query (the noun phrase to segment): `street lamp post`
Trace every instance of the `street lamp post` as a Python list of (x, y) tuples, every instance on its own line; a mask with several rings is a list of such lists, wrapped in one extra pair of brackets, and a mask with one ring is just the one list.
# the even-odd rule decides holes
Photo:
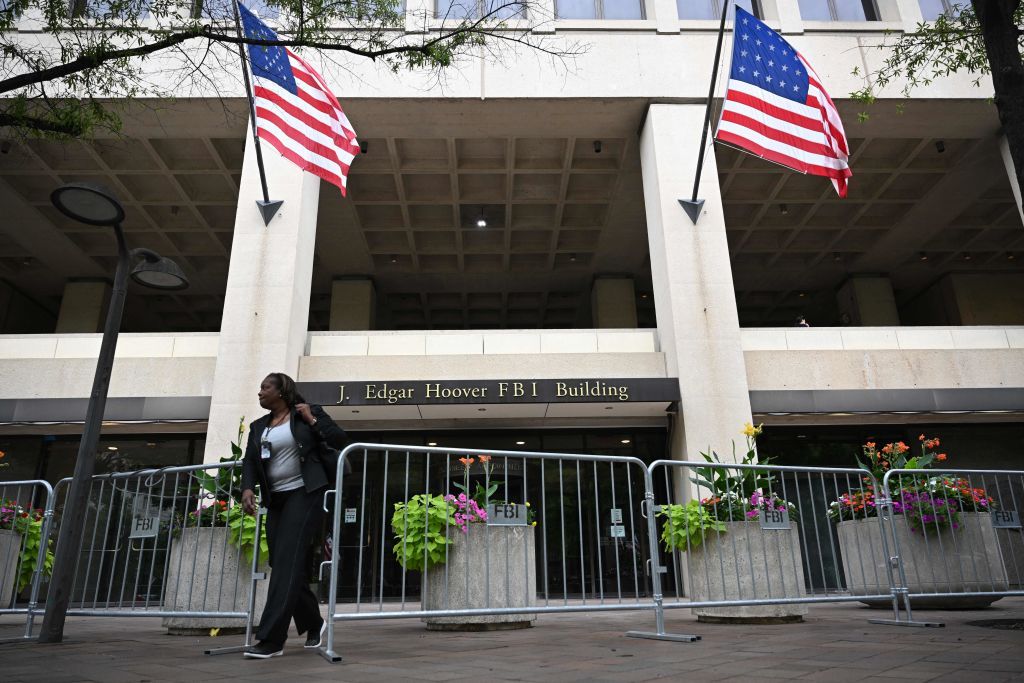
[(102, 188), (80, 183), (59, 186), (51, 195), (53, 205), (65, 215), (84, 224), (113, 228), (118, 246), (118, 260), (99, 355), (71, 485), (63, 512), (39, 641), (46, 643), (61, 642), (74, 579), (77, 558), (85, 523), (86, 509), (95, 461), (95, 453), (105, 406), (125, 300), (128, 277), (145, 286), (166, 290), (183, 289), (189, 284), (178, 265), (148, 249), (128, 250), (121, 225), (125, 215), (123, 208), (116, 198)]

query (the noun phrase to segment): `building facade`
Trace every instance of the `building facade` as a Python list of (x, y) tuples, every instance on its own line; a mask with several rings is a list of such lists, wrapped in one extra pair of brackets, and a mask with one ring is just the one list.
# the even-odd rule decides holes
[[(866, 121), (849, 95), (882, 60), (885, 32), (907, 30), (949, 8), (936, 0), (766, 0), (745, 4), (796, 46), (815, 68), (844, 115), (853, 172), (848, 199), (839, 199), (826, 179), (799, 175), (726, 147), (709, 147), (700, 183), (703, 212), (694, 225), (679, 206), (694, 184), (720, 8), (709, 0), (547, 1), (553, 21), (537, 23), (531, 33), (556, 51), (583, 45), (580, 55), (563, 61), (525, 48), (462, 63), (445, 74), (391, 73), (368, 62), (321, 64), (365, 146), (352, 168), (348, 198), (265, 149), (270, 194), (285, 204), (267, 227), (253, 203), (262, 195), (240, 82), (226, 77), (219, 96), (125, 103), (124, 133), (83, 142), (9, 141), (0, 157), (0, 191), (7, 212), (0, 233), (0, 449), (6, 452), (4, 478), (69, 476), (91, 385), (116, 250), (113, 235), (64, 219), (49, 203), (49, 192), (65, 181), (97, 182), (111, 188), (126, 205), (128, 246), (152, 248), (182, 264), (192, 287), (176, 294), (131, 289), (114, 371), (100, 451), (100, 470), (216, 461), (228, 453), (240, 420), (258, 417), (257, 387), (268, 371), (287, 372), (357, 438), (376, 442), (691, 458), (710, 448), (726, 453), (745, 421), (767, 425), (761, 449), (787, 463), (849, 465), (861, 442), (942, 433), (955, 465), (1020, 467), (1024, 433), (1024, 237), (1020, 197), (987, 82), (962, 74), (939, 80), (903, 100), (898, 82), (879, 92)], [(409, 0), (406, 31), (431, 32), (447, 9)]]

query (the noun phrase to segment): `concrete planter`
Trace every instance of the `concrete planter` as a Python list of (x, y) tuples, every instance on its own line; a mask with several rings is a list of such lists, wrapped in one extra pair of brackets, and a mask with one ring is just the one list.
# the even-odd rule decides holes
[(17, 573), (21, 548), (21, 536), (12, 530), (0, 530), (0, 607), (10, 607), (14, 599), (17, 586)]
[[(1000, 597), (970, 596), (934, 596), (929, 593), (955, 593), (1003, 591), (1009, 589), (1007, 575), (995, 530), (988, 513), (961, 513), (961, 523), (958, 529), (947, 529), (937, 534), (913, 532), (902, 515), (894, 516), (895, 535), (911, 597), (911, 606), (916, 609), (976, 609), (986, 607)], [(853, 594), (889, 593), (887, 559), (882, 544), (879, 518), (840, 522), (837, 528), (844, 573), (848, 590)], [(871, 607), (891, 607), (891, 600), (864, 600)], [(890, 552), (894, 552), (891, 537), (889, 537)]]
[[(469, 524), (466, 535), (453, 529), (453, 542), (449, 547), (447, 564), (429, 569), (424, 576), (422, 608), (429, 610), (526, 607), (535, 603), (536, 577), (534, 528), (519, 526), (489, 526), (482, 524)], [(423, 619), (430, 630), (476, 631), (527, 628), (536, 620), (536, 614), (523, 614), (459, 617), (427, 617)]]
[[(789, 530), (763, 529), (755, 522), (727, 522), (725, 532), (708, 534), (701, 546), (688, 553), (689, 594), (691, 601), (792, 598), (805, 596), (805, 585), (798, 531), (794, 523)], [(808, 611), (806, 604), (777, 604), (694, 608), (698, 621), (729, 623), (780, 623), (799, 622)]]
[[(164, 609), (186, 612), (243, 612), (247, 611), (251, 577), (251, 562), (229, 542), (229, 528), (185, 528), (179, 537), (172, 540), (165, 584)], [(231, 629), (244, 629), (246, 620), (242, 618), (214, 617), (184, 617), (165, 617), (162, 623), (169, 633), (183, 635), (203, 633), (212, 628)], [(265, 605), (269, 580), (258, 581), (253, 619), (256, 625)]]

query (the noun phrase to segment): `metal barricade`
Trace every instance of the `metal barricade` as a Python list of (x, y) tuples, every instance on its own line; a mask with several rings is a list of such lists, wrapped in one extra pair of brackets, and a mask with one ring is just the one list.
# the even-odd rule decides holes
[[(691, 609), (702, 620), (798, 621), (813, 603), (862, 601), (891, 604), (898, 619), (888, 539), (875, 513), (874, 496), (878, 483), (864, 470), (852, 468), (814, 468), (752, 464), (659, 460), (649, 465), (653, 512), (659, 523), (651, 531), (652, 562), (656, 573), (665, 573), (666, 598), (657, 608), (658, 631), (637, 636), (679, 639), (663, 631), (663, 609)], [(856, 534), (847, 533), (849, 527), (864, 531)], [(878, 556), (883, 562), (867, 561)]]
[(50, 535), (53, 513), (54, 490), (47, 481), (40, 480), (23, 480), (19, 481), (0, 481), (0, 614), (25, 614), (25, 630), (22, 637), (8, 640), (21, 640), (31, 638), (43, 578), (52, 562)]
[(1021, 526), (1021, 505), (1024, 501), (1024, 471), (960, 469), (892, 469), (884, 475), (881, 502), (894, 552), (892, 562), (896, 571), (897, 590), (903, 597), (905, 625), (937, 626), (942, 624), (914, 620), (912, 608), (978, 608), (987, 606), (1001, 597), (1024, 594), (1024, 545)]
[[(92, 478), (83, 534), (78, 548), (68, 616), (161, 617), (166, 628), (186, 632), (221, 627), (245, 628), (245, 645), (206, 651), (210, 654), (241, 651), (252, 644), (253, 611), (265, 601), (265, 576), (259, 568), (263, 510), (253, 518), (244, 514), (239, 503), (241, 462), (231, 462), (98, 475)], [(57, 520), (55, 537), (59, 530), (60, 513), (72, 480), (64, 478), (55, 487)]]
[[(336, 487), (325, 494), (325, 510), (332, 501), (332, 557), (321, 565), (330, 569), (325, 656), (330, 662), (342, 659), (333, 647), (337, 622), (370, 619), (421, 618), (433, 629), (484, 628), (500, 622), (506, 627), (526, 626), (541, 613), (654, 609), (660, 576), (646, 574), (650, 533), (643, 506), (649, 486), (647, 469), (638, 458), (517, 451), (496, 451), (358, 443), (348, 446), (339, 457)], [(346, 458), (353, 471), (345, 475)]]

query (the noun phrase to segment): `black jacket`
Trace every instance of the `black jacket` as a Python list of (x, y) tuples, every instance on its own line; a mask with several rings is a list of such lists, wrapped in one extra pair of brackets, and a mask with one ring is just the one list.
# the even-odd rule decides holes
[[(312, 492), (329, 485), (326, 469), (336, 467), (336, 458), (329, 453), (329, 449), (340, 450), (349, 442), (343, 429), (334, 422), (319, 405), (311, 405), (311, 411), (317, 422), (311, 427), (292, 409), (290, 419), (291, 433), (297, 444), (304, 487), (307, 492)], [(270, 413), (250, 423), (247, 444), (243, 460), (242, 489), (255, 489), (256, 484), (260, 485), (263, 505), (267, 505), (271, 497), (271, 491), (261, 455), (261, 439), (271, 419)]]

